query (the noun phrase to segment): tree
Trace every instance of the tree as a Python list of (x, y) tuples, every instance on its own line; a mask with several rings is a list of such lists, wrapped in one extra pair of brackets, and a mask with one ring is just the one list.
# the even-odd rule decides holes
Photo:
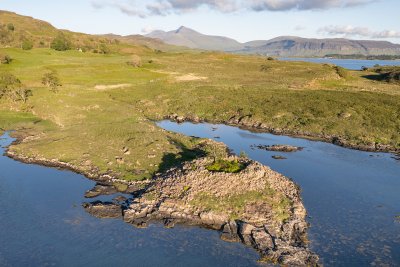
[(33, 42), (29, 40), (26, 39), (22, 41), (22, 49), (25, 50), (31, 50), (33, 47)]
[(29, 97), (32, 96), (32, 90), (25, 88), (24, 87), (19, 79), (14, 75), (10, 73), (3, 73), (0, 78), (0, 98), (9, 97), (13, 102), (22, 101), (26, 103)]
[(58, 87), (61, 87), (62, 85), (59, 79), (58, 75), (56, 71), (52, 70), (52, 71), (45, 73), (43, 77), (42, 78), (42, 84), (49, 88), (50, 88), (51, 91), (55, 93), (58, 92)]
[(20, 101), (24, 101), (22, 102), (26, 103), (29, 97), (33, 95), (32, 92), (32, 90), (26, 88), (20, 87), (18, 88), (17, 88), (12, 91), (11, 92), (11, 99), (15, 102)]
[(50, 47), (55, 50), (58, 51), (63, 51), (70, 50), (72, 47), (71, 41), (62, 33), (59, 33), (55, 39), (52, 42)]
[(110, 49), (105, 45), (107, 44), (100, 44), (99, 49), (99, 53), (104, 54), (108, 54), (110, 53)]

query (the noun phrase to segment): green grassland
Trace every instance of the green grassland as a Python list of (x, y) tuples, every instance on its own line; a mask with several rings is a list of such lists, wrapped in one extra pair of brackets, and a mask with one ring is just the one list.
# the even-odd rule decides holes
[[(187, 151), (195, 147), (199, 140), (167, 132), (157, 127), (153, 121), (173, 113), (181, 115), (196, 115), (211, 121), (225, 120), (238, 113), (251, 115), (253, 119), (275, 127), (319, 133), (342, 135), (356, 143), (380, 142), (400, 149), (400, 85), (365, 78), (365, 72), (347, 72), (346, 78), (341, 78), (333, 66), (296, 62), (268, 61), (261, 57), (232, 55), (209, 52), (159, 53), (147, 48), (132, 47), (132, 51), (127, 52), (126, 45), (120, 45), (124, 51), (106, 55), (73, 51), (59, 52), (44, 48), (25, 51), (15, 48), (0, 49), (0, 54), (8, 54), (14, 59), (12, 63), (0, 65), (0, 73), (9, 72), (17, 76), (27, 88), (32, 89), (33, 95), (26, 103), (10, 101), (4, 98), (0, 102), (0, 129), (24, 129), (24, 133), (37, 136), (12, 148), (26, 155), (58, 160), (87, 167), (96, 166), (101, 173), (110, 172), (128, 180), (145, 179), (160, 171), (167, 161), (177, 161)], [(56, 94), (41, 84), (41, 77), (50, 70), (56, 70), (63, 85)], [(143, 66), (137, 69), (127, 64), (133, 52), (142, 58)]]

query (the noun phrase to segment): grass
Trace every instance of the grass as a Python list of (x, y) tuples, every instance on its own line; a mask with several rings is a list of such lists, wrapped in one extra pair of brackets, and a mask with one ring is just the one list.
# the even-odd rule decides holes
[(213, 172), (218, 172), (233, 173), (237, 173), (241, 171), (245, 168), (245, 164), (238, 162), (240, 161), (234, 160), (227, 160), (219, 159), (214, 162), (206, 167), (207, 170)]
[[(59, 52), (47, 49), (35, 49), (28, 51), (14, 48), (0, 49), (0, 53), (11, 55), (14, 60), (10, 65), (0, 65), (0, 71), (8, 71), (16, 75), (34, 94), (25, 105), (0, 99), (0, 127), (4, 129), (28, 128), (33, 132), (44, 133), (37, 139), (12, 148), (28, 155), (55, 159), (88, 167), (94, 165), (101, 172), (110, 172), (127, 180), (137, 180), (146, 179), (157, 173), (173, 166), (178, 162), (190, 161), (207, 150), (197, 147), (199, 140), (163, 131), (150, 120), (162, 119), (165, 115), (175, 113), (188, 116), (195, 115), (211, 121), (227, 120), (233, 116), (247, 116), (272, 127), (303, 131), (313, 133), (339, 134), (356, 143), (378, 142), (400, 147), (399, 128), (400, 98), (398, 86), (369, 80), (362, 77), (364, 72), (349, 72), (350, 78), (338, 78), (335, 68), (310, 63), (267, 61), (261, 57), (230, 55), (219, 53), (158, 53), (146, 51), (141, 54), (143, 67), (134, 68), (125, 64), (132, 54), (119, 54), (103, 55), (73, 51)], [(50, 70), (56, 70), (63, 85), (57, 93), (53, 93), (41, 84), (42, 76)], [(178, 82), (175, 77), (191, 73), (208, 79)], [(118, 85), (123, 83), (125, 87), (97, 90), (96, 85)], [(262, 64), (271, 66), (270, 71), (259, 71)], [(124, 153), (124, 148), (129, 148), (129, 153)]]
[(262, 203), (266, 204), (273, 212), (274, 218), (277, 222), (283, 222), (290, 218), (290, 211), (291, 203), (289, 199), (279, 194), (271, 188), (267, 188), (263, 191), (250, 191), (240, 194), (222, 197), (217, 197), (204, 192), (200, 193), (191, 201), (191, 205), (199, 207), (209, 211), (228, 213), (231, 220), (239, 219), (246, 211), (246, 207), (253, 204)]
[[(58, 52), (48, 49), (36, 49), (25, 51), (15, 48), (0, 49), (0, 54), (9, 54), (14, 60), (10, 65), (0, 65), (0, 71), (9, 71), (18, 77), (25, 86), (32, 89), (33, 95), (25, 105), (0, 99), (0, 128), (5, 129), (16, 129), (25, 128), (34, 133), (41, 133), (39, 138), (11, 148), (29, 156), (38, 156), (79, 165), (84, 169), (94, 166), (101, 172), (112, 173), (127, 180), (142, 180), (184, 161), (189, 161), (209, 151), (198, 146), (201, 140), (166, 132), (156, 126), (152, 120), (162, 119), (165, 115), (174, 113), (187, 116), (196, 115), (211, 121), (222, 121), (234, 116), (248, 116), (271, 127), (315, 133), (338, 134), (356, 143), (380, 142), (400, 148), (400, 122), (398, 118), (400, 111), (400, 89), (398, 85), (364, 79), (365, 72), (348, 71), (346, 79), (339, 77), (335, 68), (311, 63), (269, 61), (261, 57), (232, 55), (210, 52), (196, 52), (160, 53), (144, 48), (140, 54), (143, 64), (142, 68), (135, 68), (126, 64), (133, 53), (118, 53), (103, 55), (74, 51)], [(42, 76), (50, 70), (57, 71), (63, 85), (56, 94), (41, 84)], [(179, 81), (176, 78), (189, 73), (207, 79)], [(262, 64), (271, 67), (266, 71), (259, 71)], [(101, 89), (96, 89), (98, 85), (102, 85)]]

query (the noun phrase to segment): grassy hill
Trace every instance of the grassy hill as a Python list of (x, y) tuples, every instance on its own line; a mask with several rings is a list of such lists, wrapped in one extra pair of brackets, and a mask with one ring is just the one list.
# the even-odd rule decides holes
[[(109, 173), (127, 180), (145, 179), (181, 161), (192, 159), (200, 140), (166, 132), (155, 125), (154, 121), (174, 113), (187, 117), (198, 117), (214, 122), (226, 121), (234, 117), (240, 117), (291, 133), (311, 136), (318, 134), (337, 136), (347, 140), (352, 144), (378, 144), (387, 145), (394, 149), (400, 149), (400, 84), (372, 79), (368, 76), (377, 74), (372, 71), (347, 71), (331, 65), (322, 65), (300, 62), (283, 62), (256, 56), (245, 56), (211, 52), (160, 52), (144, 47), (119, 42), (112, 45), (116, 49), (107, 54), (83, 53), (76, 50), (64, 51), (55, 51), (48, 48), (36, 48), (26, 51), (19, 48), (0, 48), (0, 54), (8, 54), (14, 60), (9, 64), (0, 64), (0, 75), (10, 73), (19, 78), (24, 88), (29, 88), (32, 94), (26, 102), (7, 97), (0, 98), (0, 126), (2, 130), (15, 129), (17, 134), (29, 136), (24, 142), (12, 147), (13, 151), (35, 158), (52, 159), (78, 166), (82, 171), (95, 169), (100, 173)], [(62, 85), (56, 94), (42, 84), (42, 77), (50, 71), (55, 71)], [(12, 23), (16, 26), (13, 34), (33, 32), (33, 28), (26, 29), (16, 20), (9, 20), (1, 23)], [(140, 67), (126, 63), (140, 57)], [(96, 36), (82, 35), (83, 40), (98, 40)], [(49, 37), (54, 29), (48, 26)], [(26, 17), (18, 18), (22, 21), (29, 22)], [(43, 35), (36, 33), (36, 37)], [(81, 35), (72, 33), (76, 37)]]
[(26, 16), (22, 16), (12, 12), (4, 11), (0, 11), (0, 47), (22, 47), (24, 42), (31, 43), (33, 48), (50, 48), (52, 41), (61, 34), (65, 36), (71, 43), (71, 49), (76, 49), (91, 52), (102, 52), (103, 47), (112, 52), (118, 52), (125, 49), (133, 50), (134, 46), (138, 50), (142, 50), (149, 49), (167, 51), (177, 51), (186, 50), (188, 49), (165, 44), (160, 41), (138, 35), (126, 36), (112, 35), (114, 34), (104, 35), (91, 35), (56, 29), (49, 23)]

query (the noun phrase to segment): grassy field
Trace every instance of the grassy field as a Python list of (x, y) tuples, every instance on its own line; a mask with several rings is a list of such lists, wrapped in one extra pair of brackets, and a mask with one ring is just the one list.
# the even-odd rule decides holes
[[(197, 144), (198, 140), (164, 131), (156, 126), (153, 121), (173, 113), (186, 116), (195, 115), (212, 121), (225, 120), (236, 114), (251, 115), (253, 119), (275, 127), (294, 130), (341, 135), (356, 143), (378, 142), (400, 148), (400, 85), (365, 78), (366, 72), (347, 72), (344, 79), (333, 66), (307, 63), (268, 61), (263, 57), (230, 55), (208, 52), (161, 53), (145, 48), (129, 50), (106, 55), (74, 51), (58, 52), (46, 48), (27, 51), (15, 48), (0, 49), (0, 54), (10, 55), (13, 59), (12, 63), (0, 65), (0, 73), (10, 72), (19, 78), (26, 87), (32, 89), (33, 95), (26, 103), (10, 101), (4, 98), (0, 101), (0, 129), (21, 129), (37, 137), (12, 148), (26, 155), (58, 160), (87, 167), (96, 166), (100, 172), (111, 172), (127, 180), (145, 179), (181, 158)], [(56, 70), (63, 85), (56, 94), (41, 84), (42, 76), (50, 70)], [(134, 54), (141, 56), (142, 67), (136, 68), (126, 64)]]

